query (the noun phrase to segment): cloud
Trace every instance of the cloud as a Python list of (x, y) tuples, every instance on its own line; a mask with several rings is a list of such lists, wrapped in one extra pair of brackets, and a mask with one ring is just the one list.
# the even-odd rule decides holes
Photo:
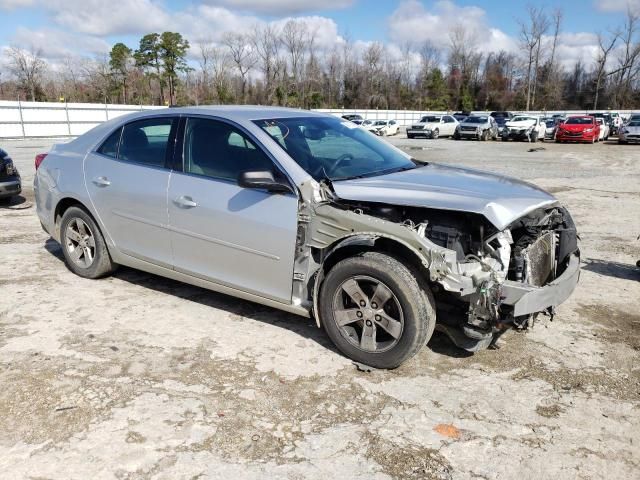
[[(43, 58), (50, 60), (58, 60), (81, 53), (103, 54), (109, 51), (111, 47), (109, 43), (103, 39), (91, 36), (72, 33), (60, 30), (48, 28), (38, 30), (34, 30), (19, 26), (13, 39), (15, 44), (21, 47), (40, 52)], [(77, 51), (81, 48), (82, 52)]]
[(321, 1), (313, 0), (208, 0), (207, 3), (214, 5), (218, 5), (257, 13), (268, 14), (296, 14), (313, 11), (347, 8), (355, 3), (355, 0), (325, 0)]
[(32, 6), (35, 2), (35, 0), (0, 0), (0, 10), (10, 10)]
[(630, 7), (631, 11), (640, 12), (640, 0), (594, 0), (593, 4), (595, 8), (601, 11), (608, 12), (626, 12)]
[(474, 6), (458, 6), (450, 0), (437, 1), (429, 11), (424, 5), (416, 0), (406, 0), (400, 4), (389, 19), (388, 26), (390, 39), (401, 44), (408, 42), (416, 44), (428, 41), (434, 45), (443, 49), (447, 48), (450, 43), (450, 32), (457, 28), (463, 28), (469, 38), (473, 38), (478, 48), (484, 51), (515, 51), (517, 46), (514, 40), (499, 29), (492, 28), (488, 25), (486, 12), (482, 8)]
[(169, 25), (172, 17), (158, 4), (150, 0), (119, 0), (115, 3), (102, 0), (49, 0), (42, 5), (51, 11), (55, 22), (76, 32), (102, 36), (118, 34), (135, 34), (146, 33), (159, 29), (164, 25)]

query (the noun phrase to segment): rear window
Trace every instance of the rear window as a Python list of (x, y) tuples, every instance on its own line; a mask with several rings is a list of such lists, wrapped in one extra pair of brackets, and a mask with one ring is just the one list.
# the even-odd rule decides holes
[(118, 154), (118, 149), (120, 141), (121, 136), (122, 128), (119, 128), (111, 134), (104, 142), (97, 151), (102, 154), (113, 158), (117, 158)]

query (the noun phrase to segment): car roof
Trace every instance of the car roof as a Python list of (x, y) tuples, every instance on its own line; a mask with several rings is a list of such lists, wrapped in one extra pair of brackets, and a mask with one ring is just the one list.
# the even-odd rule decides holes
[(183, 115), (193, 114), (218, 116), (236, 121), (248, 121), (273, 118), (292, 118), (306, 116), (326, 117), (327, 114), (300, 109), (280, 107), (249, 105), (205, 105), (201, 106), (177, 107), (141, 111), (131, 116), (135, 118), (158, 115), (172, 114)]

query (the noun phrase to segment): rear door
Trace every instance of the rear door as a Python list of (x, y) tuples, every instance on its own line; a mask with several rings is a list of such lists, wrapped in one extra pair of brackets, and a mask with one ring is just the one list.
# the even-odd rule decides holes
[(286, 303), (291, 302), (293, 269), (297, 228), (298, 198), (290, 193), (272, 193), (267, 191), (240, 187), (237, 182), (240, 171), (269, 170), (278, 175), (284, 176), (274, 162), (250, 136), (238, 127), (222, 120), (205, 117), (190, 117), (185, 120), (182, 153), (182, 172), (173, 172), (168, 193), (168, 205), (172, 247), (175, 261), (175, 270)]
[(85, 161), (85, 181), (93, 206), (112, 241), (120, 252), (162, 266), (170, 267), (172, 263), (169, 232), (168, 233), (167, 193), (170, 171), (167, 166), (173, 150), (177, 118), (170, 116), (147, 118), (128, 123), (111, 134), (96, 151), (89, 154)]

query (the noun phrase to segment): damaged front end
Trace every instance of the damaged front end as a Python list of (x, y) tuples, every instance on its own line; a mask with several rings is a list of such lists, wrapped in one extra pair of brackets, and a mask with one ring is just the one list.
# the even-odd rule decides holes
[(294, 273), (294, 303), (317, 311), (317, 299), (324, 275), (337, 261), (363, 250), (381, 250), (403, 259), (434, 293), (437, 306), (437, 328), (444, 332), (460, 347), (469, 351), (476, 351), (489, 346), (505, 330), (512, 327), (520, 329), (530, 327), (539, 313), (553, 314), (555, 307), (567, 299), (577, 284), (579, 273), (579, 256), (575, 226), (568, 212), (556, 203), (536, 209), (501, 229), (496, 228), (486, 217), (478, 213), (393, 205), (368, 201), (346, 200), (337, 196), (329, 182), (309, 189), (300, 207), (298, 240)]

